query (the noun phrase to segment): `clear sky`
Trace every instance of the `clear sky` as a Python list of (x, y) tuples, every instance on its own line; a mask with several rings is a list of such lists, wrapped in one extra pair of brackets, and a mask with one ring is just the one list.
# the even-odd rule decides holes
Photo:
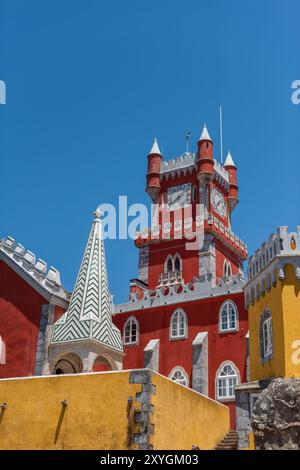
[[(59, 270), (65, 287), (72, 290), (90, 228), (93, 210), (102, 202), (116, 203), (119, 195), (128, 195), (129, 203), (149, 201), (145, 189), (146, 156), (156, 135), (167, 160), (184, 152), (186, 130), (191, 130), (191, 149), (195, 147), (204, 122), (215, 141), (215, 157), (219, 157), (218, 107), (222, 103), (224, 124), (224, 148), (229, 146), (238, 169), (240, 202), (233, 215), (233, 230), (248, 243), (250, 253), (280, 225), (289, 225), (292, 230), (300, 223), (300, 107), (291, 103), (291, 83), (300, 78), (299, 46), (300, 42), (300, 0), (125, 0), (68, 0), (0, 0), (0, 79), (7, 83), (7, 105), (0, 105), (0, 168), (1, 174), (0, 237), (10, 235)], [(130, 239), (105, 242), (110, 286), (117, 302), (128, 298), (129, 279), (137, 276), (137, 250)]]

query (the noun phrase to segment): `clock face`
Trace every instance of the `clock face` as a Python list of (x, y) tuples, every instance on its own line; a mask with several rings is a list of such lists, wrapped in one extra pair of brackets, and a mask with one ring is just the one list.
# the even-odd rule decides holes
[(191, 203), (191, 185), (192, 184), (188, 183), (187, 184), (179, 185), (171, 187), (168, 188), (168, 206), (169, 210), (175, 210), (180, 209), (187, 205)]
[(214, 210), (217, 213), (222, 217), (225, 217), (226, 213), (226, 203), (224, 197), (216, 188), (212, 188), (211, 193), (211, 203)]

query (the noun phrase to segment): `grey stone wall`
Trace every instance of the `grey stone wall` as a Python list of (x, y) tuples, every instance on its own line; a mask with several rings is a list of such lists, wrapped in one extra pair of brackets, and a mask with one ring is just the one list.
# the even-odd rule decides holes
[(195, 339), (192, 344), (192, 359), (193, 363), (192, 376), (192, 388), (202, 394), (208, 396), (208, 332), (202, 332), (198, 333)]

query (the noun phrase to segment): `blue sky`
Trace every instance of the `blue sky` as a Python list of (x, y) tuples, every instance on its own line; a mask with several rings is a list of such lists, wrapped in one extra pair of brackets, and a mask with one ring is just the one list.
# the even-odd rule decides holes
[[(0, 150), (1, 172), (0, 237), (10, 235), (46, 261), (60, 269), (63, 283), (68, 289), (72, 289), (90, 228), (93, 210), (102, 202), (116, 203), (119, 195), (128, 195), (130, 203), (148, 201), (145, 188), (146, 156), (156, 135), (167, 160), (184, 152), (186, 129), (191, 130), (191, 148), (195, 146), (204, 121), (215, 141), (215, 156), (219, 157), (218, 107), (222, 103), (224, 124), (224, 148), (230, 147), (238, 170), (240, 202), (233, 215), (233, 230), (247, 242), (251, 253), (279, 225), (289, 225), (293, 230), (299, 223), (300, 189), (300, 106), (291, 104), (291, 83), (300, 77), (299, 54), (300, 32), (299, 24), (300, 4), (298, 0), (252, 0), (242, 2), (237, 0), (151, 0), (70, 1), (46, 0), (0, 0), (0, 79), (6, 81), (8, 104), (0, 106)], [(110, 286), (116, 301), (127, 300), (130, 278), (137, 277), (137, 253), (132, 240), (106, 241)]]

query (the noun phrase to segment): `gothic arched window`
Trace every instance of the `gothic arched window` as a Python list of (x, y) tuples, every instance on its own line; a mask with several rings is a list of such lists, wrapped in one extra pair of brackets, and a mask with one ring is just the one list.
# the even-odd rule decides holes
[(219, 331), (221, 332), (236, 331), (238, 328), (238, 311), (236, 306), (232, 301), (228, 300), (226, 300), (222, 305), (220, 309), (219, 316)]
[(166, 268), (167, 273), (168, 272), (172, 272), (173, 270), (173, 263), (172, 258), (170, 255), (167, 261)]
[(216, 377), (216, 396), (218, 400), (235, 399), (235, 388), (239, 381), (239, 375), (238, 370), (234, 364), (228, 361), (222, 364), (217, 372)]
[(187, 336), (187, 320), (185, 312), (181, 309), (177, 309), (173, 314), (171, 318), (170, 325), (170, 338), (173, 339), (177, 339), (186, 338)]
[(174, 259), (174, 265), (175, 271), (181, 271), (181, 257), (180, 259), (179, 255), (176, 255)]
[(126, 322), (124, 326), (124, 336), (123, 334), (124, 340), (124, 344), (126, 345), (130, 345), (137, 344), (138, 342), (139, 333), (138, 322), (135, 317), (130, 317)]
[(178, 383), (187, 387), (189, 386), (189, 379), (187, 374), (183, 368), (178, 366), (171, 371), (171, 372), (169, 376), (170, 379)]

